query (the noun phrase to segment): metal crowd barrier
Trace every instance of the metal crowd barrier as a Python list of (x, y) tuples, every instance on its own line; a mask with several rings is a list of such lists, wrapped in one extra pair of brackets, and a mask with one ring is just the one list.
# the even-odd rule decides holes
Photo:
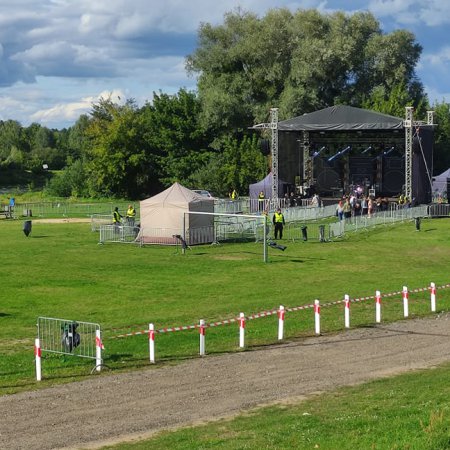
[(140, 240), (138, 238), (140, 229), (136, 225), (135, 227), (124, 225), (100, 225), (99, 227), (100, 235), (99, 239), (99, 243), (111, 242), (130, 243), (140, 243)]
[(450, 204), (442, 203), (437, 203), (428, 206), (428, 215), (431, 217), (448, 217), (450, 214)]

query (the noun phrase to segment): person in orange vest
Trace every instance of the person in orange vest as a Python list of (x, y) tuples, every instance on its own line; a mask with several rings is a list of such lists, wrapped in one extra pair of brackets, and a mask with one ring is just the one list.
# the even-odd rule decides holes
[(274, 238), (277, 239), (279, 234), (280, 239), (282, 239), (283, 232), (283, 228), (285, 224), (285, 219), (283, 214), (282, 213), (280, 208), (278, 208), (274, 214), (273, 218), (274, 230)]

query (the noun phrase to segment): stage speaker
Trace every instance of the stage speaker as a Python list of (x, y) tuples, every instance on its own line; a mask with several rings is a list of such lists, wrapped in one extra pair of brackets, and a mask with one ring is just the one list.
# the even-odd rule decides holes
[(320, 193), (318, 194), (324, 196), (331, 195), (337, 188), (342, 189), (342, 181), (340, 175), (340, 161), (327, 162), (325, 158), (319, 157), (313, 160), (314, 164), (315, 192)]
[(402, 192), (403, 186), (405, 182), (404, 162), (402, 158), (396, 157), (390, 158), (384, 158), (382, 180), (383, 180), (382, 187), (382, 192), (386, 195), (396, 195)]

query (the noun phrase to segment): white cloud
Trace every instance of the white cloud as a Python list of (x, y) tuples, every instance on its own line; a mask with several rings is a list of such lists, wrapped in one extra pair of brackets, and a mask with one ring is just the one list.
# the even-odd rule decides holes
[(409, 24), (417, 24), (421, 23), (427, 26), (432, 27), (450, 23), (450, 2), (441, 0), (429, 0), (425, 1), (413, 0), (371, 0), (369, 3), (369, 10), (373, 12), (377, 17), (384, 18), (388, 17), (398, 24), (408, 25)]
[(450, 57), (450, 46), (444, 46), (436, 53), (427, 53), (422, 56), (422, 60), (426, 63), (435, 66), (446, 66), (446, 70), (449, 69)]
[(73, 102), (56, 104), (49, 108), (39, 110), (30, 115), (31, 121), (45, 124), (51, 128), (52, 124), (64, 122), (73, 123), (80, 117), (80, 115), (89, 113), (92, 109), (92, 105), (96, 103), (101, 99), (109, 99), (115, 103), (122, 104), (126, 101), (126, 95), (119, 89), (109, 91), (104, 91), (96, 96), (85, 97), (78, 101)]
[(164, 2), (152, 0), (1, 0), (0, 23), (0, 117), (18, 118), (23, 124), (35, 120), (55, 127), (59, 119), (64, 119), (64, 126), (77, 119), (80, 113), (90, 110), (92, 101), (98, 98), (97, 92), (113, 92), (117, 89), (129, 98), (134, 98), (140, 103), (150, 99), (153, 91), (176, 93), (180, 87), (195, 88), (195, 79), (186, 77), (184, 57), (194, 50), (197, 30), (201, 22), (222, 23), (224, 13), (239, 8), (263, 16), (269, 8), (286, 7), (293, 11), (302, 8), (315, 8), (323, 12), (342, 10), (350, 13), (356, 10), (371, 10), (389, 28), (401, 26), (426, 35), (424, 40), (431, 43), (421, 60), (418, 72), (428, 89), (438, 92), (444, 90), (441, 86), (446, 86), (450, 57), (450, 47), (445, 47), (437, 52), (433, 49), (448, 42), (448, 36), (437, 39), (435, 48), (432, 31), (443, 27), (450, 22), (450, 1), (440, 0), (312, 0), (225, 0), (218, 2), (207, 0), (168, 0)]

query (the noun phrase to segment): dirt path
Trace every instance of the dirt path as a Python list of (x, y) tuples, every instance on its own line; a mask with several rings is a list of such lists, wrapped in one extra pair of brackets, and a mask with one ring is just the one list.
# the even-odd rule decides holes
[(191, 360), (174, 367), (152, 369), (126, 374), (95, 377), (85, 381), (32, 392), (0, 397), (0, 449), (26, 449), (97, 448), (102, 445), (149, 436), (156, 431), (231, 416), (259, 405), (300, 399), (311, 394), (415, 369), (434, 366), (450, 359), (450, 313), (432, 318), (404, 321), (393, 324), (347, 331), (335, 336), (323, 336), (258, 350)]

